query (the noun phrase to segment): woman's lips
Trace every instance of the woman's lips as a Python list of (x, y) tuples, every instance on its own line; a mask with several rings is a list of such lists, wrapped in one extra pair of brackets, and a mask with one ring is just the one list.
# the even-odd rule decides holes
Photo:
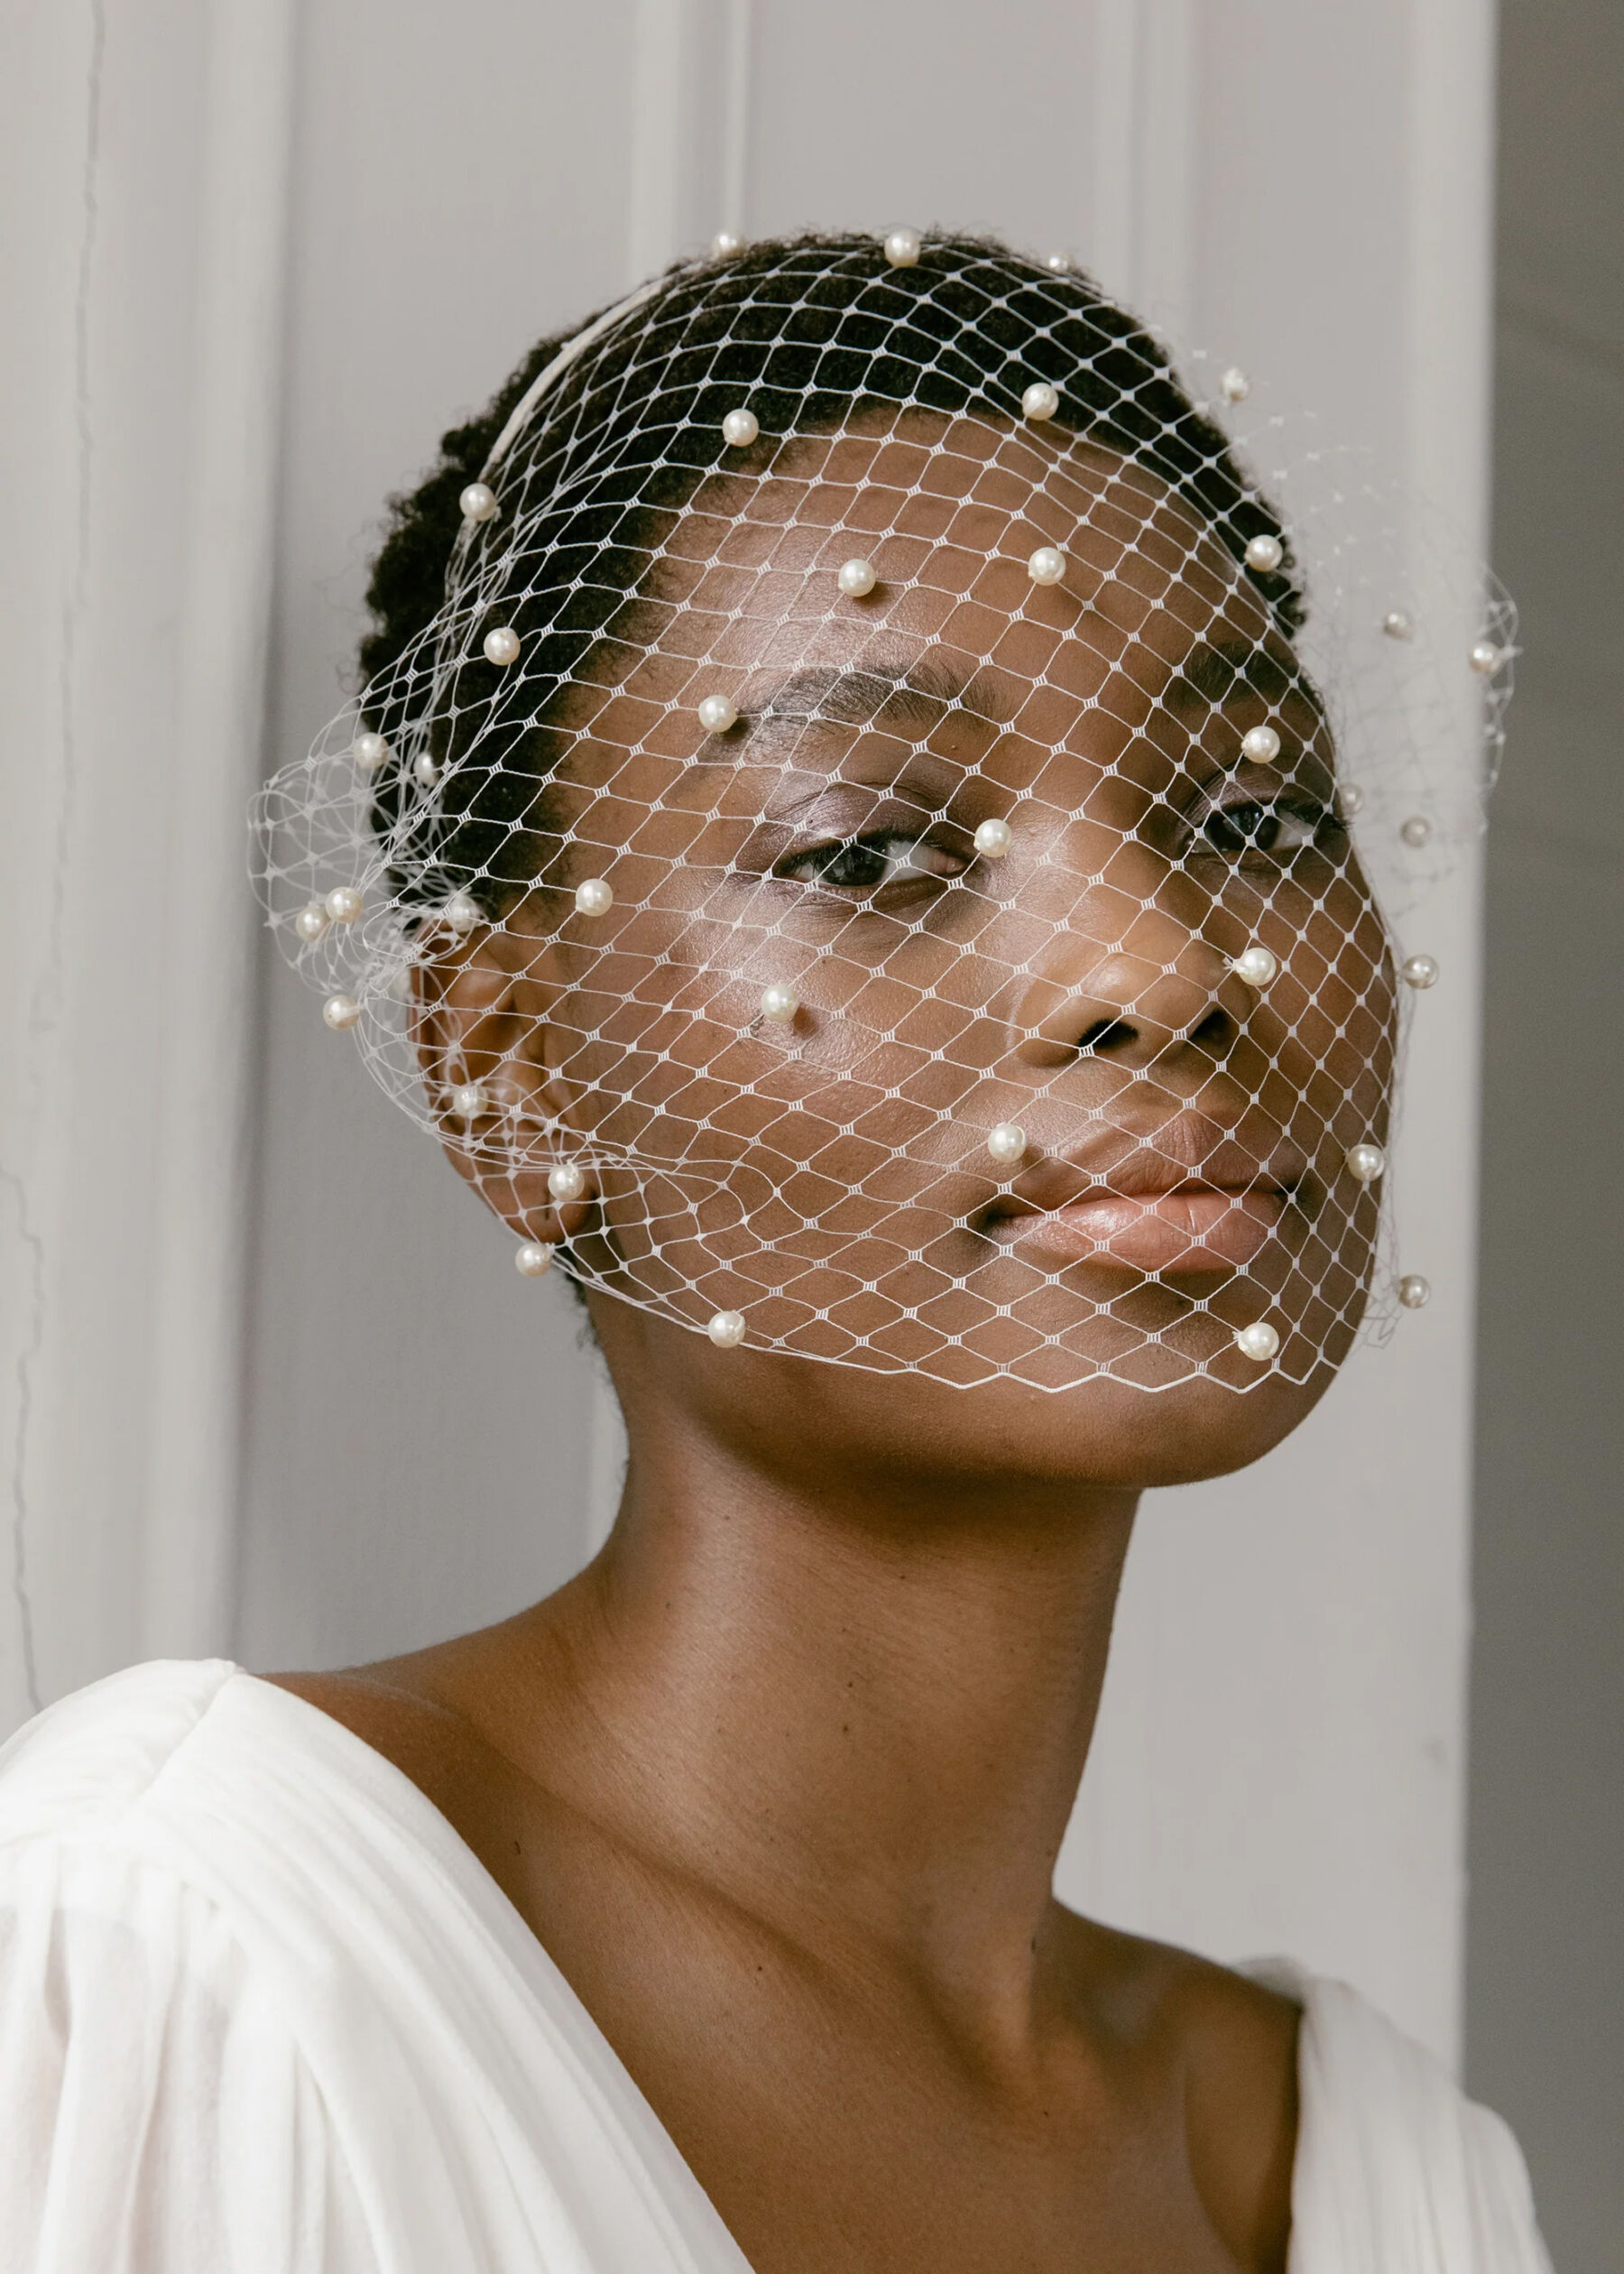
[(1133, 1196), (1106, 1189), (1055, 1207), (998, 1216), (986, 1227), (992, 1237), (1011, 1246), (1037, 1250), (1067, 1262), (1108, 1260), (1146, 1271), (1230, 1271), (1254, 1260), (1273, 1233), (1287, 1206), (1287, 1195), (1279, 1186), (1253, 1184), (1242, 1188), (1188, 1183), (1158, 1194)]
[(1074, 1151), (1046, 1155), (1030, 1163), (990, 1206), (978, 1228), (1001, 1245), (1035, 1251), (1066, 1264), (1103, 1261), (1149, 1273), (1224, 1273), (1250, 1263), (1275, 1234), (1308, 1172), (1306, 1159), (1259, 1115), (1228, 1131), (1206, 1114), (1188, 1109), (1150, 1128), (1103, 1127)]

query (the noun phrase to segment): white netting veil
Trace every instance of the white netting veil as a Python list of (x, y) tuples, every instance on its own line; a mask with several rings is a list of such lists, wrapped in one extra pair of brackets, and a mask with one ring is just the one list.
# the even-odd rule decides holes
[[(261, 875), (272, 927), (338, 1030), (512, 1229), (521, 1271), (548, 1266), (713, 1338), (971, 1387), (1001, 1376), (1057, 1391), (1103, 1375), (1155, 1391), (1201, 1377), (1240, 1390), (1336, 1364), (1357, 1330), (1426, 1298), (1383, 1244), (1381, 1201), (1401, 1025), (1437, 968), (1395, 929), (1477, 826), (1502, 738), (1513, 631), (1508, 605), (1413, 509), (1397, 510), (1359, 461), (1260, 413), (1241, 373), (1174, 374), (1164, 349), (1079, 273), (970, 238), (898, 231), (886, 239), (812, 236), (681, 265), (531, 361), (381, 566), (364, 692), (260, 799)], [(437, 607), (389, 607), (429, 560)]]

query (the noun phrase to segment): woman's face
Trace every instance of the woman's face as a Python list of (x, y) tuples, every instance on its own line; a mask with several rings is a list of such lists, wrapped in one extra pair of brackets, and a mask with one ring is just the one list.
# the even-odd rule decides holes
[[(956, 1436), (1017, 1399), (1038, 1429), (1075, 1440), (1078, 1408), (1133, 1411), (1138, 1437), (1178, 1438), (1185, 1474), (1250, 1457), (1307, 1409), (1349, 1347), (1372, 1261), (1379, 1187), (1350, 1172), (1349, 1149), (1385, 1142), (1395, 995), (1384, 932), (1334, 811), (1333, 740), (1315, 693), (1232, 559), (1155, 476), (1059, 434), (913, 411), (883, 430), (790, 440), (764, 475), (715, 475), (678, 521), (598, 683), (579, 693), (543, 878), (495, 929), (448, 952), (436, 969), (424, 1047), (438, 1096), (476, 1080), (484, 1109), (446, 1123), (454, 1158), (517, 1232), (558, 1236), (547, 1168), (576, 1160), (591, 1181), (561, 1218), (585, 1274), (644, 1308), (702, 1327), (719, 1311), (743, 1314), (748, 1345), (899, 1374)], [(1263, 1321), (1279, 1336), (1272, 1364), (1245, 1353), (1236, 1332)], [(576, 913), (574, 886), (594, 877), (614, 890), (606, 914)], [(1035, 583), (1027, 564), (1038, 546), (1064, 550), (1064, 581)], [(707, 734), (697, 707), (714, 694), (737, 707), (736, 726)], [(854, 557), (872, 564), (872, 594), (843, 592), (837, 572)], [(1234, 967), (1259, 948), (1264, 977)], [(697, 1345), (715, 1369), (740, 1357)]]

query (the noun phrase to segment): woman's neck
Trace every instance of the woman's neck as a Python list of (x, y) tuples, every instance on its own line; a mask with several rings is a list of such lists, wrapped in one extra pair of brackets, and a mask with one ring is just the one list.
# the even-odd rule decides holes
[(552, 1770), (573, 1760), (569, 1799), (667, 1867), (698, 1875), (798, 1941), (881, 1944), (940, 1981), (1024, 1994), (1050, 1899), (1050, 1876), (1087, 1754), (1105, 1669), (1112, 1619), (1137, 1494), (1126, 1490), (933, 1474), (789, 1443), (782, 1458), (760, 1437), (743, 1453), (683, 1406), (641, 1393), (632, 1406), (632, 1457), (620, 1515), (608, 1546), (582, 1578), (509, 1629), (540, 1677)]

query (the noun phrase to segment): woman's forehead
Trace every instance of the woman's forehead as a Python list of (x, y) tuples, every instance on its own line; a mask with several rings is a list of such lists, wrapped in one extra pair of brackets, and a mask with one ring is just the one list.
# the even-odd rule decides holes
[[(589, 772), (627, 751), (737, 778), (763, 765), (807, 765), (834, 773), (918, 746), (960, 765), (1030, 775), (1033, 744), (1111, 763), (1158, 717), (1197, 739), (1220, 705), (1250, 693), (1262, 716), (1306, 687), (1292, 650), (1217, 538), (1147, 470), (1072, 438), (910, 412), (907, 430), (791, 438), (759, 478), (733, 475), (708, 480), (670, 538), (648, 587), (642, 639), (623, 649), (615, 684), (593, 707)], [(743, 723), (718, 744), (698, 727), (696, 706), (708, 693), (725, 693)], [(1027, 563), (1038, 545), (1056, 545), (1066, 557), (1060, 585), (1034, 584)], [(866, 559), (877, 579), (872, 595), (853, 598), (837, 583), (843, 562)], [(1298, 692), (1297, 738), (1315, 738), (1324, 721)]]
[(1212, 532), (1155, 472), (1065, 432), (915, 412), (901, 413), (895, 430), (881, 437), (846, 428), (833, 435), (794, 435), (775, 447), (761, 471), (716, 473), (705, 479), (666, 537), (647, 587), (650, 596), (703, 608), (743, 587), (811, 567), (824, 541), (836, 535), (886, 544), (892, 578), (951, 590), (973, 575), (975, 562), (1004, 551), (1018, 532), (1066, 548), (1084, 587), (1117, 583), (1155, 599), (1181, 578), (1194, 584), (1208, 606), (1220, 605), (1240, 582), (1236, 564)]
[[(929, 426), (931, 440), (855, 432), (789, 438), (761, 473), (711, 476), (667, 533), (641, 587), (646, 653), (750, 670), (839, 662), (879, 629), (972, 649), (1005, 671), (1040, 679), (1059, 650), (1084, 647), (1112, 664), (1134, 641), (1169, 669), (1222, 618), (1231, 637), (1267, 640), (1272, 619), (1222, 542), (1153, 472), (1069, 436), (911, 412), (905, 422)], [(843, 561), (869, 559), (878, 579), (872, 596), (850, 600), (832, 583)], [(1064, 583), (1035, 588), (1027, 562), (1040, 545), (1066, 554)]]

